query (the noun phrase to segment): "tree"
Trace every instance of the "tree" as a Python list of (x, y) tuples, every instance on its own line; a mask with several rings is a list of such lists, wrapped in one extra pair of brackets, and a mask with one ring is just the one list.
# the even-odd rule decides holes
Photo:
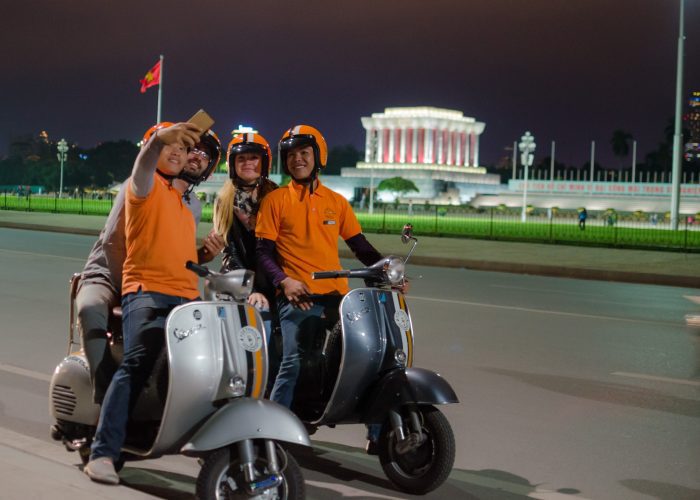
[(620, 162), (622, 165), (622, 161), (629, 153), (630, 148), (629, 146), (629, 142), (633, 137), (630, 133), (625, 131), (621, 129), (616, 129), (613, 133), (612, 137), (610, 141), (614, 155), (620, 158)]
[(327, 175), (340, 175), (342, 167), (354, 167), (362, 157), (362, 153), (351, 144), (349, 144), (342, 146), (337, 146), (331, 149), (328, 154), (328, 158), (326, 167), (323, 173)]
[(410, 192), (419, 192), (419, 190), (416, 186), (413, 181), (399, 177), (393, 177), (381, 181), (377, 187), (377, 191), (386, 191), (393, 192), (396, 198)]

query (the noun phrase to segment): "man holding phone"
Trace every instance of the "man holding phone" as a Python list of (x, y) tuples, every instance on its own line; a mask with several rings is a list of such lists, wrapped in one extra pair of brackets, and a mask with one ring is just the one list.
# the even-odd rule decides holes
[[(127, 178), (117, 195), (105, 225), (92, 249), (82, 272), (76, 300), (76, 306), (81, 334), (82, 346), (88, 362), (93, 390), (93, 400), (101, 405), (106, 390), (117, 367), (114, 362), (109, 347), (107, 334), (109, 314), (112, 308), (120, 304), (121, 294), (122, 270), (126, 255), (125, 234), (125, 193), (129, 182)], [(218, 163), (221, 152), (221, 145), (215, 134), (210, 129), (202, 137), (199, 143), (187, 154), (185, 167), (177, 179), (173, 179), (173, 186), (183, 193), (183, 199), (198, 225), (201, 218), (201, 204), (197, 198), (188, 194), (192, 188), (206, 180)], [(198, 262), (202, 264), (210, 261), (223, 250), (225, 243), (217, 233), (213, 232), (206, 237), (198, 251)], [(145, 134), (142, 143), (145, 147), (155, 130), (173, 125), (167, 121), (151, 127)], [(181, 152), (163, 148), (158, 163), (167, 162), (169, 156), (180, 156)]]
[[(124, 347), (123, 361), (113, 378), (105, 396), (94, 441), (91, 450), (90, 462), (85, 467), (86, 474), (94, 481), (110, 484), (118, 484), (119, 478), (113, 463), (119, 458), (124, 441), (129, 412), (153, 367), (156, 358), (164, 343), (163, 330), (168, 312), (176, 306), (198, 298), (198, 278), (184, 267), (188, 260), (197, 261), (195, 222), (193, 215), (183, 202), (182, 193), (172, 185), (186, 165), (187, 149), (195, 147), (204, 131), (192, 123), (179, 123), (155, 131), (137, 157), (125, 194), (126, 213), (125, 232), (127, 253), (123, 268), (122, 297)], [(158, 162), (163, 149), (167, 152), (166, 161)]]

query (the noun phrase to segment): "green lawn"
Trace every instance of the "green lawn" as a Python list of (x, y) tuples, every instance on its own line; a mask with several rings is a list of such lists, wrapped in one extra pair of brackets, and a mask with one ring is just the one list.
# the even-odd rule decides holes
[[(647, 248), (700, 250), (700, 224), (687, 226), (685, 220), (676, 231), (669, 230), (668, 223), (655, 225), (645, 221), (622, 220), (613, 226), (605, 226), (602, 219), (590, 216), (585, 232), (581, 231), (574, 217), (554, 217), (551, 221), (542, 216), (530, 216), (526, 224), (521, 223), (520, 216), (500, 214), (496, 210), (478, 213), (459, 207), (421, 209), (409, 216), (406, 207), (385, 207), (370, 215), (365, 211), (358, 211), (357, 216), (365, 232), (399, 233), (406, 222), (413, 224), (415, 234), (511, 240)], [(22, 197), (10, 194), (0, 195), (0, 209), (97, 215), (107, 215), (111, 208), (111, 200), (104, 200), (85, 198), (61, 198), (37, 195)], [(212, 205), (203, 205), (202, 221), (212, 222)]]

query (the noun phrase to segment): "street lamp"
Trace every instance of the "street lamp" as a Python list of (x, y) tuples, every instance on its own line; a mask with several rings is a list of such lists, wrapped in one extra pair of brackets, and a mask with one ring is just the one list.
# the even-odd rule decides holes
[(526, 131), (524, 135), (521, 137), (521, 141), (518, 146), (521, 153), (521, 162), (524, 167), (524, 177), (523, 200), (521, 216), (521, 221), (526, 223), (527, 201), (528, 173), (528, 168), (532, 165), (534, 157), (533, 153), (536, 147), (534, 140), (534, 138), (529, 131)]
[(61, 197), (63, 189), (63, 168), (64, 162), (67, 157), (67, 152), (69, 148), (67, 143), (65, 139), (62, 139), (58, 142), (57, 147), (58, 152), (57, 156), (60, 162), (60, 178), (59, 197)]

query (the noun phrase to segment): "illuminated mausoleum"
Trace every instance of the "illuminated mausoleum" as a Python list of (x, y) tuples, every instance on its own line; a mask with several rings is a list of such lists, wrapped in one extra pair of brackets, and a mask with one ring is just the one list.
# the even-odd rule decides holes
[[(354, 193), (343, 193), (350, 198), (356, 198), (361, 190), (378, 184), (385, 178), (400, 177), (413, 181), (420, 191), (406, 196), (416, 201), (421, 200), (455, 204), (467, 202), (476, 192), (491, 192), (499, 190), (499, 175), (487, 174), (484, 167), (479, 166), (479, 138), (486, 125), (470, 117), (466, 117), (459, 111), (424, 106), (386, 108), (383, 113), (374, 113), (369, 117), (362, 117), (361, 121), (366, 133), (365, 155), (364, 161), (358, 162), (355, 168), (342, 168), (342, 181), (332, 180), (333, 189), (348, 190), (348, 181), (353, 180)], [(390, 193), (378, 193), (379, 198), (389, 202)]]

